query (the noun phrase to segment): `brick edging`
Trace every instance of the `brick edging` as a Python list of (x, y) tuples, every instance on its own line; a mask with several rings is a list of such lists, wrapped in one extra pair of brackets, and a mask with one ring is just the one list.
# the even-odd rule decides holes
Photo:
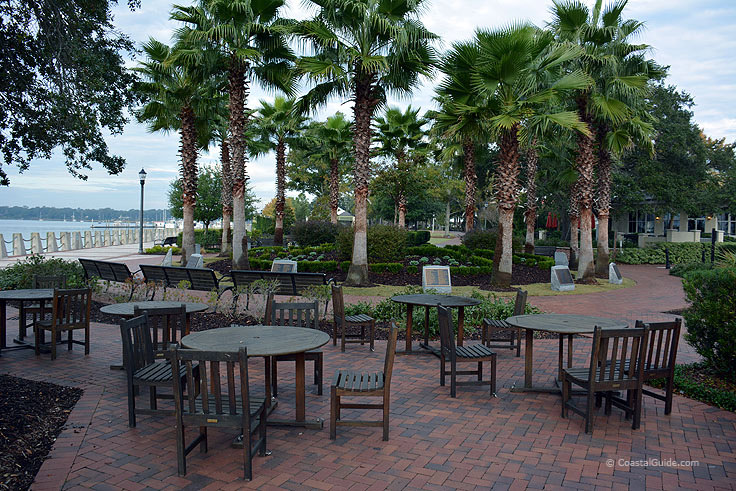
[(85, 438), (87, 431), (104, 392), (104, 388), (95, 384), (81, 387), (85, 391), (70, 413), (62, 431), (58, 436), (50, 452), (35, 477), (31, 487), (34, 490), (61, 489), (65, 482)]

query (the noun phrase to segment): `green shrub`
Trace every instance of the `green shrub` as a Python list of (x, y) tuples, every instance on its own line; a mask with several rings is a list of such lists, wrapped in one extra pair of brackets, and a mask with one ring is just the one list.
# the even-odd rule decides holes
[[(711, 387), (694, 375), (708, 369), (701, 364), (695, 363), (684, 365), (676, 365), (674, 373), (674, 392), (683, 394), (687, 397), (730, 411), (736, 412), (736, 393), (717, 387)], [(656, 388), (664, 389), (666, 379), (654, 379), (646, 383)]]
[(538, 239), (533, 243), (537, 246), (547, 246), (566, 247), (570, 246), (569, 242), (564, 240), (560, 238), (548, 238), (544, 239)]
[[(368, 261), (373, 263), (384, 262), (393, 262), (403, 259), (406, 250), (407, 234), (406, 230), (401, 228), (388, 225), (375, 225), (369, 227), (367, 233), (367, 245)], [(341, 260), (347, 260), (352, 258), (352, 253), (354, 233), (352, 228), (345, 227), (340, 230), (337, 237), (336, 244), (339, 256)]]
[(413, 232), (411, 231), (407, 233), (407, 246), (419, 246), (423, 244), (428, 243), (430, 239), (430, 232), (422, 230), (423, 231), (419, 231)]
[(327, 221), (303, 221), (297, 223), (293, 226), (292, 231), (295, 239), (300, 246), (316, 246), (327, 243), (334, 243), (338, 234), (338, 225)]
[(343, 272), (347, 272), (348, 271), (351, 264), (351, 261), (343, 261), (339, 263), (340, 267), (340, 268)]
[[(710, 243), (657, 243), (644, 248), (632, 248), (618, 249), (616, 257), (616, 262), (629, 264), (665, 264), (665, 248), (669, 248), (670, 260), (671, 264), (702, 262), (702, 253), (705, 251), (707, 261), (709, 261), (711, 245)], [(716, 255), (721, 251), (736, 251), (736, 244), (730, 243), (718, 243), (716, 246)]]
[(683, 314), (687, 329), (686, 339), (704, 359), (708, 366), (717, 372), (732, 379), (736, 378), (736, 298), (736, 268), (721, 268), (710, 270), (698, 270), (687, 273), (682, 281), (688, 299), (692, 304)]
[(374, 309), (373, 305), (368, 302), (360, 302), (353, 304), (345, 304), (345, 315), (349, 316), (362, 314), (367, 315), (373, 317), (375, 316)]
[[(199, 244), (203, 247), (216, 248), (220, 247), (222, 240), (222, 229), (209, 229), (205, 235), (204, 230), (195, 230), (195, 243)], [(182, 247), (182, 238), (183, 234), (181, 231), (177, 237), (177, 246)], [(229, 230), (229, 241), (232, 242), (232, 229)]]
[(272, 260), (267, 260), (255, 258), (250, 257), (249, 260), (251, 269), (254, 270), (270, 271), (272, 264)]
[(692, 262), (688, 263), (682, 263), (673, 265), (670, 270), (669, 274), (674, 276), (683, 277), (687, 273), (692, 271), (703, 270), (708, 270), (713, 268), (712, 264), (708, 262), (707, 263), (697, 262)]
[(181, 249), (175, 246), (171, 247), (167, 247), (156, 245), (155, 247), (149, 248), (144, 251), (145, 254), (154, 255), (163, 255), (167, 254), (170, 249), (173, 255), (181, 255)]
[(398, 273), (403, 270), (403, 264), (399, 263), (373, 263), (368, 265), (371, 272), (380, 274), (383, 273)]
[(299, 272), (333, 272), (337, 270), (338, 265), (337, 261), (298, 261), (298, 265), (297, 267)]
[(406, 272), (409, 274), (415, 274), (419, 272), (419, 269), (417, 265), (408, 265), (406, 268)]
[(69, 261), (59, 258), (46, 258), (40, 255), (35, 254), (4, 269), (0, 269), (0, 290), (22, 289), (33, 288), (33, 275), (44, 276), (65, 276), (67, 281), (67, 286), (71, 288), (84, 287), (86, 284), (84, 277), (84, 271), (81, 265), (78, 261)]
[[(481, 230), (477, 229), (465, 234), (462, 240), (463, 245), (471, 249), (495, 249), (497, 238), (497, 230), (493, 229), (489, 230)], [(523, 240), (520, 236), (514, 235), (512, 238), (512, 247), (513, 251), (518, 251), (522, 250), (523, 244)]]

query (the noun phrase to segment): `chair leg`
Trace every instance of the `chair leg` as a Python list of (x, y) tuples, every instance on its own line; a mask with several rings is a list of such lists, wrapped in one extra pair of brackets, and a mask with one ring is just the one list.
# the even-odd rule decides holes
[(389, 423), (390, 405), (389, 394), (384, 393), (383, 398), (383, 441), (389, 441)]
[(440, 386), (445, 386), (446, 369), (445, 364), (446, 363), (445, 359), (444, 354), (440, 354)]
[(317, 386), (318, 395), (323, 395), (323, 355), (324, 354), (320, 353), (315, 361), (314, 366), (314, 377), (315, 381), (314, 382)]
[(592, 431), (593, 414), (594, 402), (594, 393), (592, 388), (588, 387), (587, 395), (586, 397), (587, 401), (586, 405), (585, 428), (585, 433), (591, 433)]
[(243, 428), (242, 440), (243, 446), (244, 468), (244, 479), (248, 481), (252, 480), (252, 452), (251, 441), (250, 428), (247, 429)]
[(277, 364), (276, 357), (272, 357), (271, 373), (272, 391), (272, 397), (278, 397), (277, 378)]
[(370, 350), (371, 352), (375, 351), (374, 347), (375, 333), (375, 320), (371, 320), (370, 327)]
[(259, 456), (265, 456), (268, 454), (267, 445), (267, 419), (268, 411), (266, 406), (264, 403), (260, 416), (259, 433), (259, 437), (262, 441), (259, 451)]
[(477, 373), (477, 379), (478, 381), (482, 381), (482, 374), (483, 370), (482, 366), (482, 362), (478, 362)]
[(207, 453), (208, 449), (208, 443), (207, 439), (208, 435), (207, 430), (207, 426), (200, 426), (200, 453)]
[(85, 327), (85, 355), (89, 355), (90, 349), (90, 326), (88, 321)]
[(135, 399), (134, 386), (131, 380), (127, 383), (128, 401), (128, 407), (129, 427), (133, 428), (136, 427), (135, 404)]
[(664, 415), (670, 415), (672, 408), (672, 404), (674, 385), (674, 375), (667, 378), (665, 390), (665, 406)]
[(363, 324), (362, 323), (360, 327), (361, 331), (361, 334), (360, 343), (362, 347), (364, 345), (365, 337), (365, 325)]
[(341, 327), (341, 352), (345, 352), (346, 329), (346, 323), (343, 323)]
[(516, 357), (520, 357), (521, 341), (521, 329), (519, 328), (516, 333)]
[(497, 380), (496, 373), (497, 368), (496, 364), (497, 360), (496, 361), (496, 356), (491, 357), (491, 396), (495, 396), (496, 394), (496, 378)]
[(606, 397), (606, 404), (604, 409), (604, 413), (608, 416), (610, 416), (612, 407), (612, 402), (613, 392), (611, 391), (607, 391), (605, 395)]
[(57, 346), (56, 339), (57, 334), (56, 330), (52, 329), (51, 334), (51, 359), (54, 360), (56, 359), (56, 351)]
[(154, 386), (150, 386), (149, 391), (150, 405), (150, 409), (155, 410), (157, 410), (157, 394), (156, 387)]
[(567, 418), (567, 405), (569, 398), (570, 388), (571, 390), (570, 383), (565, 376), (562, 382), (562, 403), (561, 418)]
[[(73, 340), (73, 330), (69, 330), (68, 333), (68, 340), (67, 342), (68, 346), (68, 350), (71, 351), (72, 350)], [(53, 340), (54, 343), (58, 341), (57, 340)]]
[(176, 429), (176, 438), (177, 454), (178, 472), (179, 476), (186, 476), (186, 461), (184, 440), (185, 434), (184, 426), (177, 424)]
[(641, 414), (642, 396), (642, 386), (641, 385), (633, 392), (634, 400), (634, 409), (632, 429), (639, 429), (640, 425)]
[(331, 386), (330, 402), (331, 406), (330, 413), (330, 439), (335, 441), (336, 437), (336, 426), (338, 406), (336, 391), (336, 386)]
[(35, 345), (34, 347), (35, 355), (38, 356), (40, 355), (40, 333), (41, 329), (39, 329), (35, 324), (34, 327), (34, 337)]
[(456, 363), (453, 359), (450, 363), (451, 367), (451, 397), (454, 398), (456, 397), (456, 374), (457, 370)]

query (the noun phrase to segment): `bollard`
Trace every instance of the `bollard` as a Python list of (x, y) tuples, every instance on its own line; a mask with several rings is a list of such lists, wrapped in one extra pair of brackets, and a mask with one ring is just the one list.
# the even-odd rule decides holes
[(0, 234), (0, 258), (7, 258), (8, 256), (7, 249), (6, 247), (4, 238), (2, 234)]
[(665, 257), (666, 261), (665, 264), (665, 268), (669, 270), (671, 267), (669, 252), (669, 248), (667, 247), (665, 247)]
[(93, 238), (92, 231), (85, 231), (84, 238), (84, 247), (85, 249), (94, 247), (93, 246)]
[(95, 231), (94, 234), (94, 241), (92, 246), (90, 247), (101, 247), (103, 246), (102, 239), (102, 232), (100, 231)]
[(26, 254), (25, 242), (24, 241), (21, 233), (13, 233), (13, 256), (25, 256)]
[(701, 262), (704, 263), (706, 262), (706, 256), (705, 249), (702, 249), (701, 252)]
[(57, 247), (57, 242), (56, 237), (54, 232), (47, 232), (47, 248), (46, 252), (57, 252), (58, 248)]
[(40, 236), (40, 233), (34, 231), (31, 235), (31, 254), (40, 254), (44, 252)]
[(61, 245), (60, 250), (63, 251), (67, 251), (71, 250), (71, 239), (70, 241), (71, 233), (69, 232), (60, 232), (60, 243)]
[(72, 234), (72, 238), (70, 246), (72, 250), (75, 250), (83, 248), (82, 247), (81, 232), (73, 232)]
[(711, 263), (714, 263), (715, 259), (715, 250), (717, 238), (717, 230), (714, 228), (711, 233), (711, 246), (710, 259)]
[(110, 231), (109, 229), (105, 229), (103, 237), (104, 241), (102, 245), (103, 246), (110, 246), (111, 244), (111, 236)]

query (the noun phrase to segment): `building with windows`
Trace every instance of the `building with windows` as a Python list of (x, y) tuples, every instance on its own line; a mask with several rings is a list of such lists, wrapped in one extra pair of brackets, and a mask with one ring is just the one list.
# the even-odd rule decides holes
[(717, 241), (723, 241), (724, 236), (736, 236), (736, 215), (727, 213), (694, 217), (689, 216), (685, 213), (675, 214), (658, 214), (638, 210), (612, 218), (611, 222), (612, 230), (612, 235), (636, 235), (640, 247), (653, 242), (699, 242), (702, 234), (711, 234), (715, 231)]

